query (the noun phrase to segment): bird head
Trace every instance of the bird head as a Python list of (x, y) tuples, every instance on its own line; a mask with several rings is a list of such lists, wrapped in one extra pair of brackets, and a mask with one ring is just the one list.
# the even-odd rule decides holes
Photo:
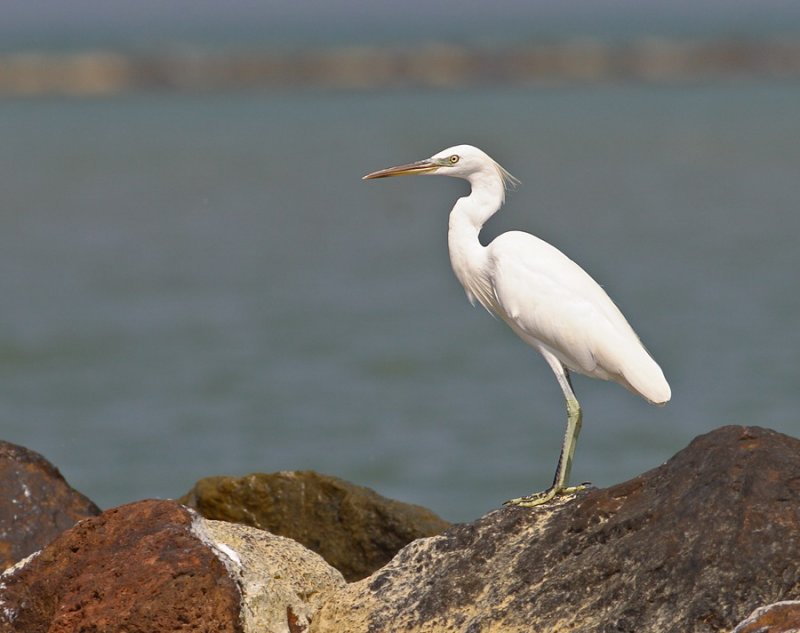
[(499, 177), (504, 187), (507, 188), (515, 186), (518, 182), (513, 176), (484, 152), (476, 147), (469, 145), (458, 145), (441, 151), (430, 158), (373, 172), (364, 176), (363, 180), (408, 175), (444, 175), (461, 178), (474, 182), (476, 178), (487, 175), (491, 177)]

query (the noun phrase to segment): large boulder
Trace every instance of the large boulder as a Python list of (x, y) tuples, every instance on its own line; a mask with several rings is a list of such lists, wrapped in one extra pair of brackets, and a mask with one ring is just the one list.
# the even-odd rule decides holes
[(0, 631), (26, 633), (191, 631), (245, 633), (349, 633), (387, 631), (444, 633), (451, 631), (522, 633), (531, 631), (731, 633), (776, 633), (797, 630), (800, 573), (800, 440), (759, 428), (726, 427), (700, 437), (660, 467), (611, 489), (592, 489), (538, 508), (502, 508), (470, 524), (453, 526), (441, 535), (416, 540), (370, 577), (347, 585), (341, 574), (299, 543), (249, 526), (208, 520), (173, 501), (141, 501), (78, 522), (39, 552), (6, 571), (0, 579)]
[(295, 542), (249, 527), (207, 521), (175, 502), (147, 500), (112, 509), (97, 517), (86, 519), (60, 536), (37, 554), (6, 571), (0, 579), (0, 631), (27, 633), (72, 633), (76, 631), (146, 633), (157, 631), (194, 631), (198, 633), (280, 633), (305, 631), (323, 593), (345, 585), (342, 576), (315, 554)]
[(331, 595), (311, 624), (315, 633), (384, 631), (425, 632), (469, 631), (514, 633), (536, 631), (717, 633), (730, 630), (756, 608), (773, 602), (800, 599), (800, 441), (770, 430), (730, 426), (700, 437), (662, 466), (622, 484), (605, 489), (592, 489), (538, 508), (502, 508), (472, 523), (453, 527), (442, 535), (413, 542), (375, 574)]
[(385, 498), (369, 489), (311, 471), (295, 471), (269, 474), (253, 474), (243, 477), (211, 477), (200, 480), (180, 501), (198, 511), (206, 518), (250, 525), (297, 541), (320, 555), (349, 581), (361, 579), (383, 566), (405, 545), (416, 539), (439, 534), (451, 525), (425, 508)]
[(71, 527), (82, 518), (99, 515), (100, 509), (86, 497), (69, 486), (57, 468), (38, 453), (8, 442), (0, 441), (0, 570), (10, 566), (41, 548), (65, 530)]

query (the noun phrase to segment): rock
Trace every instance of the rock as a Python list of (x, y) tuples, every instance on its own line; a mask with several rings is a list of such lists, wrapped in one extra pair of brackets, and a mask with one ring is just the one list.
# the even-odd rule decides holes
[(39, 549), (81, 519), (100, 514), (100, 509), (86, 497), (70, 487), (57, 469), (41, 455), (25, 448), (8, 442), (0, 441), (0, 569), (5, 569)]
[[(6, 571), (0, 579), (0, 631), (31, 633), (194, 631), (198, 633), (331, 633), (368, 631), (512, 633), (526, 631), (643, 632), (742, 633), (786, 633), (797, 629), (800, 598), (800, 440), (755, 427), (725, 427), (698, 438), (667, 463), (628, 482), (602, 490), (593, 489), (539, 508), (502, 508), (470, 524), (454, 526), (441, 535), (416, 540), (371, 576), (347, 586), (339, 573), (297, 542), (247, 526), (202, 519), (195, 512), (172, 501), (140, 501), (80, 521), (32, 556)], [(322, 505), (324, 519), (337, 508), (347, 516), (349, 502), (314, 490), (308, 478), (305, 496), (279, 478), (271, 492), (278, 498), (284, 484), (290, 488), (286, 498), (316, 518), (314, 509)]]
[(0, 622), (15, 631), (59, 633), (78, 631), (144, 633), (182, 630), (190, 623), (200, 623), (199, 631), (237, 632), (242, 630), (239, 620), (240, 595), (236, 584), (212, 549), (191, 532), (193, 514), (172, 501), (143, 501), (109, 510), (97, 517), (87, 519), (64, 533), (38, 554), (2, 576)]
[(774, 603), (757, 609), (734, 629), (733, 633), (797, 633), (800, 629), (800, 601), (793, 600)]
[(310, 471), (299, 471), (268, 474), (253, 474), (241, 478), (213, 477), (202, 479), (179, 501), (196, 509), (206, 518), (245, 524), (296, 540), (320, 555), (349, 581), (361, 579), (387, 563), (403, 546), (416, 539), (441, 533), (449, 524), (425, 508), (388, 499), (369, 489)]
[(374, 575), (330, 595), (313, 622), (310, 630), (319, 633), (396, 630), (404, 633), (462, 631), (519, 633), (532, 631), (631, 632), (727, 632), (765, 601), (800, 599), (800, 441), (770, 430), (730, 426), (700, 437), (662, 466), (629, 481), (606, 489), (593, 489), (539, 508), (503, 508), (469, 524), (454, 526), (442, 535), (413, 542)]
[(210, 520), (201, 522), (215, 547), (230, 559), (229, 568), (236, 574), (242, 595), (242, 613), (246, 631), (263, 633), (278, 632), (301, 633), (306, 631), (326, 592), (344, 587), (345, 581), (341, 574), (319, 556), (291, 539), (273, 535), (263, 530), (239, 524)]
[(341, 575), (299, 544), (246, 526), (229, 526), (207, 521), (175, 502), (146, 500), (109, 510), (97, 517), (86, 519), (54, 540), (40, 552), (5, 572), (0, 580), (0, 630), (30, 633), (71, 633), (77, 631), (143, 633), (190, 630), (198, 633), (303, 632), (324, 591), (345, 585)]

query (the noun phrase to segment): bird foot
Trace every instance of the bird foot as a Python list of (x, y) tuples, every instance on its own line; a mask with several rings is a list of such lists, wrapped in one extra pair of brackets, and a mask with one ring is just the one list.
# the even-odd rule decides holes
[(566, 487), (557, 487), (553, 486), (544, 491), (532, 494), (527, 496), (511, 499), (503, 503), (504, 506), (531, 507), (539, 506), (547, 503), (556, 497), (572, 495), (587, 488), (591, 482), (585, 482), (579, 485)]

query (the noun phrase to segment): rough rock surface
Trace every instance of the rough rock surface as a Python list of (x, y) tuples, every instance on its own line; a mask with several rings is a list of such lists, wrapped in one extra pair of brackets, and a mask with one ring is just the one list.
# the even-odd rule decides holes
[(155, 631), (242, 632), (239, 610), (241, 596), (237, 584), (214, 551), (192, 532), (193, 513), (172, 501), (142, 501), (109, 510), (97, 517), (86, 519), (61, 535), (36, 555), (3, 574), (0, 586), (0, 631), (17, 631), (21, 633), (73, 633), (80, 630), (98, 633), (151, 633)]
[(791, 601), (783, 601), (762, 607), (753, 612), (747, 619), (742, 622), (734, 629), (733, 633), (800, 633), (800, 601)]
[(369, 489), (310, 471), (299, 471), (268, 474), (254, 474), (240, 478), (226, 477), (212, 477), (201, 480), (179, 501), (196, 509), (206, 518), (245, 524), (296, 540), (318, 554), (341, 572), (348, 581), (361, 579), (387, 563), (403, 546), (416, 539), (441, 533), (451, 525), (425, 508), (388, 499)]
[(341, 574), (317, 555), (293, 540), (275, 535), (253, 527), (220, 521), (202, 520), (197, 528), (209, 536), (214, 547), (229, 559), (228, 566), (238, 581), (242, 595), (242, 613), (245, 632), (272, 633), (300, 633), (306, 631), (326, 592), (344, 587), (345, 581)]
[(628, 632), (728, 632), (758, 606), (800, 597), (800, 440), (756, 427), (724, 427), (695, 440), (665, 464), (630, 481), (605, 489), (593, 489), (539, 509), (503, 508), (470, 524), (458, 525), (439, 536), (413, 542), (377, 573), (332, 595), (311, 623), (314, 633), (375, 631), (432, 632), (458, 631), (481, 632), (579, 631), (583, 633)]
[(149, 500), (126, 505), (85, 520), (58, 537), (42, 551), (6, 571), (0, 578), (0, 631), (26, 633), (71, 633), (75, 631), (145, 633), (156, 631), (301, 633), (306, 629), (325, 592), (345, 586), (341, 574), (326, 563), (323, 559), (294, 541), (246, 526), (209, 521), (175, 502)]
[(57, 469), (40, 454), (8, 442), (0, 441), (0, 570), (10, 566), (41, 548), (57, 536), (83, 518), (99, 515), (100, 509), (83, 495), (71, 488)]

